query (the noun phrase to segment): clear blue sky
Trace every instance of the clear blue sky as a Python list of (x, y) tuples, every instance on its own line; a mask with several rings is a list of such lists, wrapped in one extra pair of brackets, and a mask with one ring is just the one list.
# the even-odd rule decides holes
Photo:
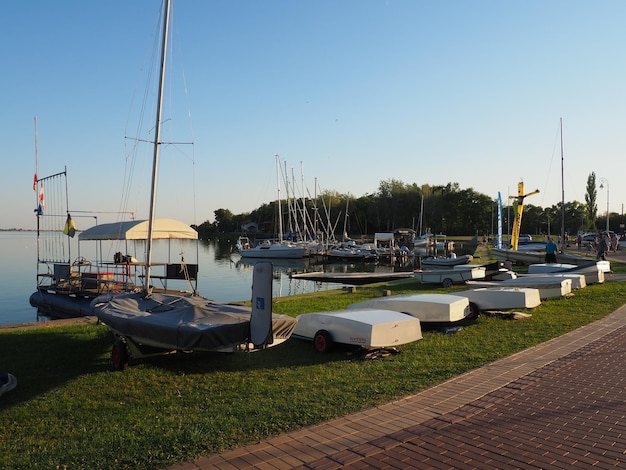
[[(393, 178), (408, 183), (437, 185), (452, 182), (491, 196), (516, 194), (518, 181), (523, 180), (527, 190), (541, 190), (526, 202), (545, 207), (561, 201), (560, 117), (564, 124), (565, 199), (584, 202), (587, 177), (592, 172), (609, 180), (611, 211), (621, 213), (626, 194), (622, 179), (626, 149), (626, 61), (625, 2), (564, 0), (517, 1), (323, 0), (179, 0), (174, 2), (172, 70), (167, 96), (165, 140), (184, 142), (193, 140), (194, 146), (176, 146), (179, 152), (163, 152), (157, 214), (197, 224), (213, 218), (213, 211), (222, 207), (241, 214), (276, 198), (275, 154), (279, 154), (300, 185), (302, 163), (306, 187), (313, 193), (316, 179), (319, 188), (359, 196), (377, 191), (380, 181)], [(63, 1), (33, 0), (4, 3), (1, 49), (2, 65), (2, 203), (0, 228), (34, 228), (34, 115), (39, 119), (39, 176), (69, 168), (70, 210), (119, 210), (130, 140), (123, 137), (136, 135), (139, 103), (145, 88), (146, 60), (152, 52), (161, 0)], [(146, 216), (148, 199), (139, 192), (148, 186), (150, 154), (136, 163), (133, 191), (125, 208)], [(598, 212), (606, 211), (606, 190), (598, 189)], [(148, 111), (146, 128), (151, 128), (154, 119)]]

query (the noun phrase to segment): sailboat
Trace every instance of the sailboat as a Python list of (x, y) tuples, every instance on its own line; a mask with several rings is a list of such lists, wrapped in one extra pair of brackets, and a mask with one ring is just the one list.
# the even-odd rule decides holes
[(277, 194), (278, 222), (279, 231), (278, 238), (278, 242), (273, 243), (267, 240), (255, 246), (246, 245), (245, 241), (241, 238), (238, 240), (237, 247), (242, 257), (247, 258), (261, 258), (300, 259), (306, 256), (306, 249), (304, 246), (284, 241), (283, 232), (281, 203), (280, 196), (279, 158), (276, 153), (277, 183)]
[(137, 292), (101, 295), (91, 302), (91, 308), (98, 319), (112, 330), (116, 339), (111, 355), (114, 368), (122, 369), (135, 358), (174, 351), (231, 351), (260, 349), (277, 344), (289, 338), (297, 321), (290, 316), (272, 314), (272, 265), (268, 262), (258, 263), (253, 270), (252, 308), (214, 302), (194, 293), (179, 293), (155, 292), (151, 285), (152, 253), (155, 227), (156, 181), (159, 154), (163, 90), (168, 44), (168, 34), (170, 15), (170, 0), (163, 0), (161, 59), (153, 154), (152, 180), (146, 246), (145, 277), (144, 287)]

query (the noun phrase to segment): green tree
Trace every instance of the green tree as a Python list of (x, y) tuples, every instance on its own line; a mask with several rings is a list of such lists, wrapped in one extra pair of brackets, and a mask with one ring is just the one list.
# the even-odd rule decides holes
[(233, 213), (230, 210), (221, 208), (214, 211), (215, 220), (215, 224), (219, 232), (226, 232), (237, 231), (237, 229), (234, 225), (233, 221), (234, 217)]
[(584, 228), (585, 230), (594, 229), (597, 216), (597, 196), (596, 175), (593, 171), (588, 177), (587, 181), (585, 199), (585, 215)]

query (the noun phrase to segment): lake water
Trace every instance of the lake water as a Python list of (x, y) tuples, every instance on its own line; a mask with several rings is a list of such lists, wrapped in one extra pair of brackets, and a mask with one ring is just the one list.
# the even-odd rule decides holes
[[(47, 320), (47, 318), (38, 316), (35, 308), (30, 306), (29, 297), (36, 289), (37, 249), (37, 239), (35, 231), (0, 231), (0, 325)], [(250, 299), (253, 267), (249, 262), (243, 262), (236, 253), (231, 252), (234, 241), (225, 240), (200, 243), (198, 258), (198, 290), (203, 296), (222, 302), (242, 301)], [(323, 270), (323, 267), (310, 266), (309, 260), (273, 260), (274, 270), (273, 298), (313, 292), (342, 287), (338, 284), (322, 283), (290, 278), (289, 273), (293, 271), (301, 272), (306, 269)]]

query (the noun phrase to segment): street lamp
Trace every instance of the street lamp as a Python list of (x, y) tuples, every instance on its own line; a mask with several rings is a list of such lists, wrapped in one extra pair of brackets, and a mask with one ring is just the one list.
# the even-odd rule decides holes
[(606, 184), (607, 194), (607, 203), (606, 222), (606, 231), (608, 234), (609, 230), (609, 183), (607, 179), (605, 178), (600, 178), (600, 189), (604, 189), (604, 184)]

